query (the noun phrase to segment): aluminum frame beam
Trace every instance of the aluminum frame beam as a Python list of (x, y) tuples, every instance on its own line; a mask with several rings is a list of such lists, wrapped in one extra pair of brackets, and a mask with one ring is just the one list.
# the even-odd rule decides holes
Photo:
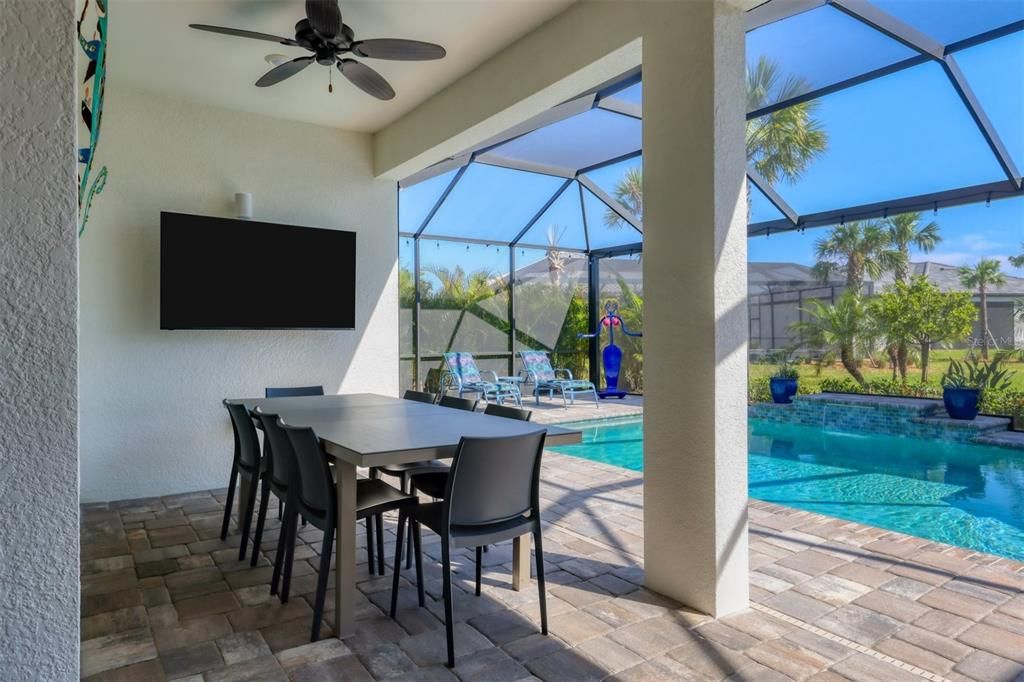
[(829, 0), (829, 4), (853, 18), (888, 36), (906, 46), (930, 57), (935, 60), (941, 60), (945, 53), (945, 46), (934, 39), (902, 21), (880, 9), (866, 0)]
[(752, 165), (748, 165), (746, 173), (749, 181), (759, 189), (776, 209), (780, 211), (793, 227), (797, 226), (799, 220), (799, 216), (792, 208), (775, 190), (767, 181)]
[(511, 242), (509, 242), (509, 247), (514, 249), (522, 238), (560, 197), (572, 183), (573, 179), (569, 179), (564, 182), (523, 228), (519, 231)]
[(461, 166), (426, 216), (416, 231), (413, 237), (418, 238), (423, 232), (441, 206), (458, 183), (469, 167), (469, 163)]
[(1019, 189), (1023, 186), (1021, 174), (991, 121), (988, 117), (954, 56), (950, 54), (944, 57), (942, 62), (943, 68), (957, 93), (961, 99), (995, 157), (1010, 181)]
[(505, 157), (489, 152), (474, 156), (474, 161), (478, 163), (515, 170), (571, 179), (576, 176), (576, 171), (572, 169)]
[(807, 228), (832, 225), (849, 220), (863, 220), (877, 218), (909, 212), (934, 210), (984, 201), (1018, 197), (1024, 197), (1024, 191), (1009, 181), (994, 182), (913, 196), (900, 199), (877, 202), (851, 207), (808, 214), (800, 216), (795, 226), (786, 219), (780, 219), (748, 224), (748, 237)]
[(1021, 185), (1021, 176), (1001, 139), (974, 93), (953, 55), (947, 52), (946, 46), (871, 4), (868, 0), (829, 0), (830, 4), (853, 18), (903, 44), (917, 51), (923, 56), (938, 62), (942, 67), (950, 82), (1009, 180), (1019, 189)]
[[(761, 117), (789, 107), (831, 94), (928, 62), (932, 57), (922, 54), (828, 85), (816, 88), (800, 95), (749, 111), (746, 116), (747, 120)], [(945, 46), (945, 51), (947, 55), (1024, 30), (1024, 20), (1019, 20)]]
[[(577, 178), (582, 190), (584, 187), (622, 219), (630, 225), (642, 235), (643, 229), (641, 221), (627, 208), (614, 198), (609, 195), (586, 176), (582, 175)], [(581, 195), (581, 205), (582, 203), (582, 193)]]

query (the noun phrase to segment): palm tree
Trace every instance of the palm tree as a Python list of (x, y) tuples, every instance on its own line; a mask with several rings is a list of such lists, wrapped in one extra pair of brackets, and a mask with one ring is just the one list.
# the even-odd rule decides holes
[[(1018, 268), (1024, 267), (1024, 253), (1022, 253), (1017, 255), (1008, 257), (1010, 263), (1013, 267)], [(1024, 251), (1024, 242), (1021, 246), (1022, 251)]]
[[(627, 169), (622, 178), (617, 182), (613, 192), (614, 197), (641, 222), (643, 218), (643, 203), (642, 168), (637, 166)], [(604, 215), (604, 222), (607, 227), (615, 229), (623, 226), (624, 222), (620, 216), (608, 207)]]
[(569, 253), (562, 251), (557, 248), (567, 228), (551, 224), (546, 231), (546, 236), (548, 247), (546, 254), (546, 259), (548, 263), (548, 275), (550, 283), (556, 286), (560, 286), (562, 275), (569, 260)]
[[(815, 100), (794, 105), (746, 122), (746, 158), (769, 184), (775, 184), (781, 181), (792, 182), (799, 178), (814, 158), (828, 149), (828, 137), (821, 123), (814, 115), (820, 103)], [(805, 79), (792, 76), (782, 77), (778, 64), (762, 56), (754, 66), (748, 66), (746, 77), (747, 110), (751, 111), (772, 103), (785, 100), (811, 90), (810, 85)], [(642, 183), (642, 171), (638, 166), (627, 170), (615, 187), (613, 195), (641, 221), (643, 216)], [(612, 228), (622, 227), (624, 223), (614, 211), (607, 209), (604, 218), (605, 225)]]
[[(930, 253), (942, 239), (939, 233), (939, 226), (935, 220), (921, 226), (921, 213), (912, 212), (886, 218), (884, 222), (891, 244), (900, 254), (894, 270), (894, 281), (904, 283), (908, 282), (910, 271), (910, 250), (911, 246), (924, 253)], [(901, 340), (889, 346), (889, 352), (895, 374), (897, 369), (901, 378), (906, 382), (908, 349), (905, 340)]]
[(899, 262), (900, 254), (892, 245), (889, 235), (879, 222), (872, 221), (854, 221), (833, 228), (827, 236), (815, 241), (815, 253), (817, 262), (812, 271), (820, 281), (827, 282), (833, 273), (841, 269), (845, 270), (847, 291), (856, 294), (861, 293), (866, 275), (876, 280), (884, 271), (894, 269)]
[[(799, 178), (813, 159), (827, 149), (828, 138), (821, 123), (814, 115), (819, 105), (816, 100), (810, 100), (746, 122), (746, 152), (748, 160), (770, 185), (785, 181), (791, 182)], [(747, 110), (751, 111), (772, 103), (782, 101), (811, 90), (810, 85), (805, 79), (793, 76), (782, 77), (778, 65), (762, 55), (754, 66), (748, 66), (746, 78)]]
[(855, 349), (863, 336), (871, 332), (866, 308), (860, 296), (855, 291), (847, 290), (833, 304), (828, 305), (817, 299), (811, 299), (803, 310), (807, 315), (806, 319), (790, 325), (790, 329), (809, 340), (813, 344), (823, 347), (838, 348), (841, 362), (846, 371), (862, 386), (866, 386), (866, 382), (858, 366)]
[(993, 259), (986, 259), (982, 258), (975, 266), (961, 266), (958, 270), (961, 283), (967, 290), (976, 289), (980, 297), (980, 321), (982, 337), (982, 359), (988, 359), (989, 340), (991, 336), (988, 325), (987, 296), (989, 287), (997, 287), (1006, 283), (1006, 277), (1001, 271), (1000, 261)]
[(894, 269), (894, 277), (896, 281), (905, 283), (909, 280), (910, 248), (913, 247), (924, 253), (930, 253), (942, 239), (939, 233), (939, 224), (933, 221), (921, 226), (921, 214), (916, 212), (897, 215), (885, 219), (884, 224), (892, 245), (899, 252), (900, 257)]

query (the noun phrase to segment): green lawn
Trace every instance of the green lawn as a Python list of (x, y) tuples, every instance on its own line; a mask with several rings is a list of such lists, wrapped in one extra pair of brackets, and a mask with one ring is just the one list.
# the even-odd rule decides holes
[[(817, 392), (821, 380), (827, 377), (841, 380), (851, 377), (838, 362), (832, 366), (818, 368), (814, 363), (804, 363), (799, 365), (801, 392)], [(929, 364), (929, 382), (937, 385), (940, 378), (947, 369), (950, 359), (962, 359), (967, 355), (967, 350), (954, 350), (936, 349), (931, 352), (931, 360)], [(1024, 391), (1024, 364), (1021, 360), (1019, 354), (1014, 354), (1005, 366), (1015, 372), (1012, 378), (1012, 389)], [(891, 368), (874, 368), (870, 362), (866, 361), (861, 364), (861, 370), (866, 380), (879, 379), (890, 379), (892, 375)], [(773, 364), (760, 362), (749, 364), (749, 375), (752, 380), (771, 376), (775, 369)], [(913, 383), (920, 382), (920, 368), (912, 365), (908, 370), (908, 380)]]

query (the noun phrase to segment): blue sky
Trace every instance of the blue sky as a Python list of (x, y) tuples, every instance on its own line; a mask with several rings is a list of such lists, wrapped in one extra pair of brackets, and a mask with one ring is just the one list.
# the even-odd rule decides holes
[[(927, 63), (818, 99), (814, 113), (828, 134), (828, 150), (814, 159), (798, 180), (774, 188), (799, 213), (804, 214), (1002, 180), (1006, 177), (939, 64)], [(763, 55), (776, 62), (784, 73), (802, 77), (814, 88), (911, 57), (909, 49), (827, 5), (747, 34), (748, 63)], [(474, 164), (469, 169), (424, 233), (457, 235), (508, 242), (562, 183), (562, 179)], [(1024, 31), (955, 53), (956, 58), (1018, 167), (1024, 166)], [(1021, 253), (1024, 236), (1024, 197), (924, 212), (924, 219), (938, 221), (943, 241), (933, 253), (912, 255), (956, 266), (991, 257), (1002, 259), (1009, 273), (1024, 276), (1004, 262), (1008, 256)], [(944, 0), (926, 3), (903, 0), (879, 0), (885, 7), (944, 43), (1024, 17), (1024, 0)], [(544, 245), (552, 225), (561, 245), (584, 248), (583, 217), (587, 219), (593, 247), (635, 241), (635, 233), (603, 227), (604, 208), (590, 193), (584, 193), (585, 214), (581, 214), (579, 190), (571, 185), (522, 241)], [(813, 244), (828, 228), (815, 228), (803, 234), (789, 233), (749, 240), (749, 258), (753, 261), (792, 261), (813, 265)], [(402, 231), (415, 231), (455, 171), (401, 192), (400, 221)], [(436, 258), (456, 254), (466, 268), (493, 267), (508, 256), (494, 248), (431, 246)], [(567, 126), (563, 136), (594, 139), (609, 131), (586, 128), (601, 125), (598, 118), (584, 116)], [(594, 181), (608, 191), (623, 172), (641, 161), (633, 160), (594, 173)], [(752, 195), (752, 222), (781, 216), (760, 193)], [(550, 155), (555, 145), (538, 139), (534, 153)], [(624, 99), (639, 101), (640, 85), (622, 94)], [(517, 143), (527, 157), (531, 147), (528, 140)]]

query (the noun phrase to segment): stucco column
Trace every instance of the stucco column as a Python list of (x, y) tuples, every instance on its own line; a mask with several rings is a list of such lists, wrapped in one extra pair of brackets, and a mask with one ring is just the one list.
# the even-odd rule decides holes
[(643, 36), (644, 186), (645, 391), (644, 516), (646, 582), (650, 588), (717, 617), (748, 606), (746, 364), (747, 351), (744, 107), (744, 49), (742, 12), (724, 3), (692, 2), (683, 10), (666, 11), (665, 21), (648, 24)]
[(0, 0), (0, 65), (3, 73), (0, 102), (0, 310), (0, 581), (4, 609), (0, 619), (0, 676), (5, 680), (71, 680), (79, 677), (79, 567), (77, 414), (77, 282), (75, 97), (75, 17), (73, 0)]

